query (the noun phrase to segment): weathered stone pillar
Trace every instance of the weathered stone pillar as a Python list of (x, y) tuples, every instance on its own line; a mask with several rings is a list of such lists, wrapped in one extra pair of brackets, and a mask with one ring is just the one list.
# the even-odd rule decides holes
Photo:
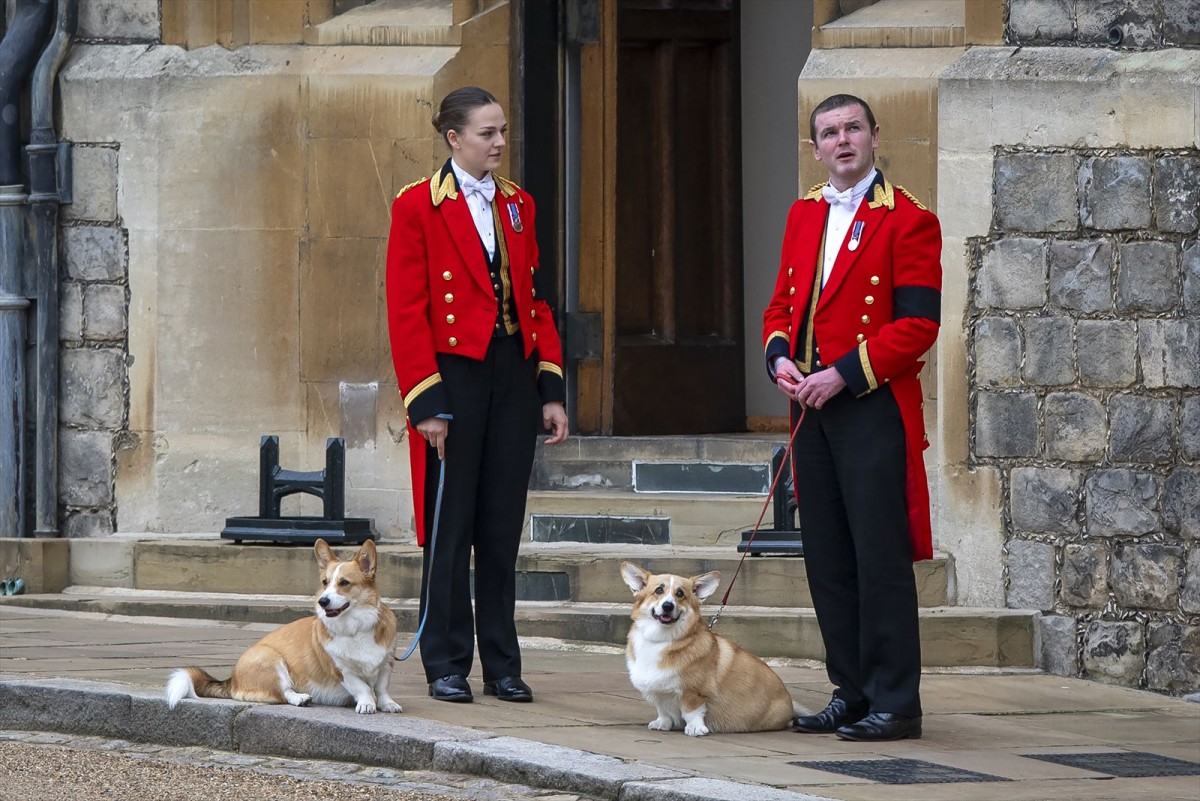
[(24, 534), (24, 484), (22, 478), (22, 464), (24, 451), (25, 347), (26, 316), (29, 302), (22, 294), (21, 266), (22, 262), (25, 195), (23, 186), (0, 186), (0, 537), (14, 537)]

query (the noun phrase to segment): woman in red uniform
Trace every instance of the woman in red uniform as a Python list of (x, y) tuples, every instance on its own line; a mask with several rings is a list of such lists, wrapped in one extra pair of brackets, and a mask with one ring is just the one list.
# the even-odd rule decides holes
[[(468, 681), (477, 636), (485, 693), (509, 701), (532, 701), (532, 692), (523, 680), (515, 622), (515, 566), (537, 436), (541, 427), (552, 430), (547, 443), (561, 443), (568, 435), (560, 342), (551, 310), (535, 288), (538, 260), (533, 197), (495, 172), (504, 153), (507, 125), (503, 110), (491, 93), (477, 87), (462, 87), (446, 96), (432, 122), (452, 152), (444, 166), (431, 178), (406, 187), (394, 200), (387, 258), (388, 319), (393, 362), (407, 413), (417, 538), (425, 549), (421, 610), (427, 617), (420, 650), (432, 698), (465, 703), (474, 699)], [(445, 477), (435, 554), (430, 559), (440, 461), (444, 460)], [(470, 573), (472, 550), (475, 557), (474, 594), (479, 603), (472, 609)]]

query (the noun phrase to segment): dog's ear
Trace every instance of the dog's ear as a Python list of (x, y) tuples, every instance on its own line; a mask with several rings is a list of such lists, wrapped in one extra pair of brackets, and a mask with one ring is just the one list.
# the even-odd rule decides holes
[(717, 571), (712, 571), (701, 575), (690, 578), (695, 594), (703, 601), (713, 594), (719, 585), (720, 579), (720, 573)]
[(319, 568), (323, 571), (327, 568), (330, 563), (337, 561), (329, 545), (322, 539), (317, 539), (314, 545), (314, 549)]
[(620, 570), (621, 574), (624, 581), (635, 595), (645, 587), (650, 574), (638, 566), (630, 562), (626, 561), (621, 563)]
[(354, 560), (358, 565), (365, 578), (371, 579), (374, 578), (377, 564), (377, 550), (373, 540), (366, 540), (355, 555)]

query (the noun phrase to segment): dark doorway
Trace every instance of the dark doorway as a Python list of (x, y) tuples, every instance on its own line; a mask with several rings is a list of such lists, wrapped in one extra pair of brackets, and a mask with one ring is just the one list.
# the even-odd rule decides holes
[(736, 0), (618, 0), (615, 291), (615, 366), (613, 378), (613, 434), (650, 435), (741, 431), (745, 429), (740, 171), (739, 18)]

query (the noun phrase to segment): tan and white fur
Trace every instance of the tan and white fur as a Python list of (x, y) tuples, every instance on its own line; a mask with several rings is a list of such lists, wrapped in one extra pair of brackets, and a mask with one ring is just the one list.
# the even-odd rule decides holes
[(375, 583), (378, 556), (374, 541), (367, 540), (349, 561), (339, 561), (324, 540), (318, 539), (314, 547), (322, 585), (313, 604), (315, 615), (292, 622), (268, 634), (240, 656), (229, 679), (220, 682), (198, 666), (173, 670), (164, 689), (168, 706), (173, 709), (183, 698), (207, 697), (276, 704), (349, 706), (352, 702), (359, 714), (403, 711), (387, 692), (397, 625), (394, 613), (380, 600)]
[(683, 729), (688, 736), (785, 729), (796, 715), (808, 712), (794, 703), (779, 676), (759, 658), (710, 630), (701, 615), (701, 603), (717, 589), (721, 575), (715, 571), (689, 578), (671, 574), (652, 574), (631, 562), (622, 562), (621, 575), (635, 595), (625, 655), (631, 683), (657, 711), (657, 718), (648, 724), (648, 729), (664, 731)]

